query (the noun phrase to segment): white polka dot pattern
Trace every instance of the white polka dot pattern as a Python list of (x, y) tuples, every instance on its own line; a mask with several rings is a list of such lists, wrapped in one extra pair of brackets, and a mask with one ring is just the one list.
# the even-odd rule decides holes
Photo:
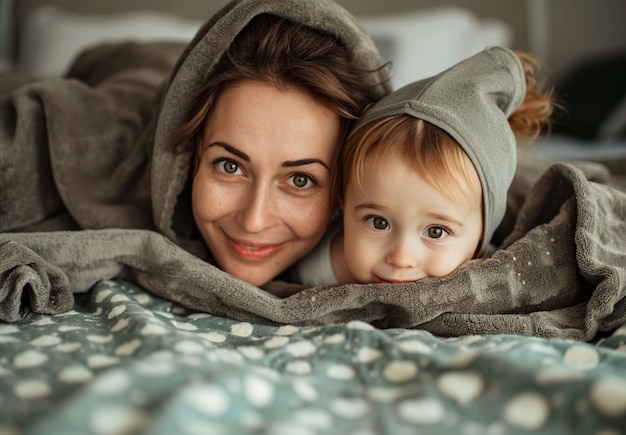
[(626, 433), (626, 325), (596, 344), (508, 335), (472, 335), (442, 339), (422, 330), (381, 330), (360, 321), (324, 326), (266, 326), (197, 313), (160, 299), (126, 282), (103, 282), (87, 294), (77, 296), (75, 310), (63, 316), (32, 315), (18, 324), (0, 324), (0, 435), (43, 434), (201, 434), (264, 433), (296, 435), (418, 433), (491, 434), (574, 433), (613, 435)]

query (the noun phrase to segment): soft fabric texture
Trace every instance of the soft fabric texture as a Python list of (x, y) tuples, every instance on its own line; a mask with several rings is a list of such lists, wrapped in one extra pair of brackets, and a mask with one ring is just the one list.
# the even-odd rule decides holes
[(524, 70), (519, 59), (511, 50), (501, 47), (491, 47), (467, 59), (432, 77), (407, 85), (384, 98), (368, 111), (353, 131), (364, 128), (373, 121), (395, 115), (408, 115), (431, 123), (449, 134), (463, 149), (472, 161), (480, 179), (483, 195), (484, 216), (483, 223), (483, 239), (479, 250), (484, 256), (496, 227), (500, 224), (506, 209), (506, 194), (514, 175), (516, 163), (516, 140), (507, 119), (523, 102), (526, 91)]
[(612, 162), (613, 174), (600, 164), (555, 165), (551, 168), (520, 160), (503, 222), (495, 234), (501, 248), (489, 259), (470, 261), (445, 279), (430, 278), (407, 284), (350, 285), (309, 288), (274, 280), (264, 290), (231, 277), (208, 262), (203, 244), (191, 238), (186, 188), (190, 154), (174, 155), (169, 150), (166, 137), (181, 121), (187, 108), (189, 93), (210, 69), (217, 55), (249, 17), (268, 8), (342, 34), (347, 45), (355, 49), (355, 65), (365, 67), (381, 60), (371, 43), (350, 15), (330, 1), (235, 1), (209, 22), (187, 48), (174, 44), (104, 46), (84, 54), (71, 69), (70, 78), (27, 84), (29, 78), (11, 77), (0, 79), (0, 145), (0, 320), (17, 322), (33, 313), (61, 313), (72, 309), (75, 293), (88, 292), (97, 282), (112, 278), (127, 278), (158, 296), (199, 311), (261, 324), (324, 324), (362, 320), (383, 328), (400, 327), (426, 329), (438, 334), (509, 333), (590, 340), (624, 323), (626, 282), (626, 193), (608, 185), (624, 175), (626, 162)]

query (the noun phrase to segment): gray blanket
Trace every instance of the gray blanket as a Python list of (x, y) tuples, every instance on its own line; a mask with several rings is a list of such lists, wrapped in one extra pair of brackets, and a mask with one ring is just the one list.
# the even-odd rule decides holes
[[(408, 284), (347, 285), (306, 289), (273, 283), (283, 294), (279, 297), (271, 293), (273, 289), (260, 289), (232, 278), (218, 269), (183, 250), (156, 232), (141, 230), (96, 230), (69, 232), (24, 233), (0, 236), (4, 256), (0, 260), (2, 287), (0, 291), (0, 317), (6, 321), (17, 321), (31, 310), (44, 313), (56, 313), (72, 308), (74, 292), (85, 292), (102, 279), (118, 277), (132, 280), (155, 294), (193, 309), (250, 322), (276, 324), (326, 324), (360, 319), (381, 327), (421, 328), (442, 335), (504, 333), (592, 340), (600, 333), (614, 330), (626, 321), (626, 192), (588, 179), (594, 176), (594, 166), (586, 173), (570, 164), (556, 164), (546, 171), (533, 187), (518, 213), (513, 231), (491, 258), (472, 260), (446, 278), (429, 278)], [(65, 258), (65, 262), (50, 264), (45, 258)]]
[(381, 328), (422, 328), (441, 335), (507, 333), (592, 340), (626, 322), (624, 304), (626, 285), (626, 193), (622, 190), (626, 161), (612, 162), (610, 166), (591, 163), (561, 164), (551, 167), (522, 157), (508, 199), (507, 215), (494, 236), (500, 248), (491, 258), (472, 260), (444, 279), (430, 278), (411, 283), (306, 288), (277, 280), (261, 289), (233, 278), (211, 264), (204, 245), (194, 233), (189, 204), (189, 172), (193, 152), (174, 154), (168, 136), (179, 126), (191, 106), (193, 91), (211, 75), (215, 61), (252, 16), (267, 13), (284, 16), (337, 36), (352, 55), (351, 64), (372, 74), (369, 100), (376, 101), (389, 91), (383, 62), (374, 45), (352, 16), (331, 0), (302, 1), (235, 0), (207, 22), (187, 47), (171, 44), (125, 44), (98, 47), (81, 55), (64, 79), (35, 82), (26, 77), (0, 77), (0, 321), (17, 322), (32, 313), (61, 313), (72, 309), (74, 294), (89, 291), (99, 281), (116, 278), (131, 280), (156, 295), (195, 310), (261, 324), (328, 324), (361, 319)]

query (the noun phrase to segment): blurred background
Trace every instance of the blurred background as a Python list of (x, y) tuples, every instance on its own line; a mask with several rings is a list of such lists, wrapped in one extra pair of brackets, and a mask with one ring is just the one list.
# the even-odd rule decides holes
[[(626, 0), (455, 0), (338, 0), (341, 4), (357, 16), (388, 15), (450, 7), (466, 8), (479, 18), (499, 20), (510, 28), (513, 48), (531, 51), (540, 58), (545, 66), (556, 73), (561, 72), (573, 63), (592, 55), (626, 50)], [(0, 0), (1, 34), (3, 60), (16, 53), (12, 44), (18, 42), (10, 32), (22, 29), (29, 19), (30, 15), (43, 5), (52, 5), (74, 12), (105, 15), (141, 10), (159, 11), (195, 21), (202, 21), (223, 6), (228, 0), (179, 0), (174, 2), (166, 0), (103, 0), (96, 2), (86, 2), (82, 0)], [(435, 39), (439, 34), (432, 34), (430, 40)], [(441, 32), (451, 31), (455, 29), (440, 29)]]
[[(337, 0), (355, 15), (370, 34), (386, 59), (392, 61), (393, 83), (394, 87), (434, 74), (490, 45), (502, 45), (534, 54), (542, 64), (542, 79), (554, 88), (567, 109), (559, 115), (554, 132), (578, 139), (599, 144), (626, 141), (626, 0)], [(72, 60), (81, 50), (102, 42), (129, 40), (144, 41), (162, 39), (189, 40), (204, 21), (225, 4), (228, 0), (101, 0), (96, 2), (80, 0), (0, 0), (0, 70), (7, 72), (20, 72), (44, 78), (62, 76)]]

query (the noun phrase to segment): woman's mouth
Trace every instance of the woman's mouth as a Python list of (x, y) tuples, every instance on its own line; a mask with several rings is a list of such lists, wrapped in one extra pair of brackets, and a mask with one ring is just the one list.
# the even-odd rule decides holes
[(243, 260), (252, 261), (260, 261), (265, 260), (273, 256), (282, 249), (285, 244), (284, 243), (276, 244), (260, 244), (242, 240), (239, 240), (226, 236), (229, 245), (232, 251), (235, 255)]

